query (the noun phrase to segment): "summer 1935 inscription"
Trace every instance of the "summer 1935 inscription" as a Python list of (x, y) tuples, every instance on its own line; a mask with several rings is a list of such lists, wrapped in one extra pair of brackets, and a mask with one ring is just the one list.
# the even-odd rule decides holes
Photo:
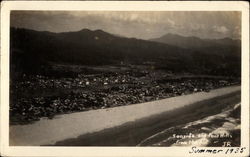
[(214, 148), (198, 148), (194, 146), (194, 148), (193, 146), (189, 152), (189, 154), (194, 154), (192, 153), (199, 154), (203, 153), (206, 154), (241, 154), (245, 152), (243, 151), (247, 148), (245, 147), (235, 147), (226, 149)]

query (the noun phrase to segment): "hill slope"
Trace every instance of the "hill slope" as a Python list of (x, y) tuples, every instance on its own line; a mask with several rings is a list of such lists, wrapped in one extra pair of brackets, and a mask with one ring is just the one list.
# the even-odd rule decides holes
[(152, 62), (155, 67), (173, 71), (174, 72), (185, 72), (220, 75), (240, 75), (240, 56), (239, 49), (230, 49), (232, 48), (224, 45), (223, 49), (219, 49), (220, 53), (217, 52), (217, 50), (209, 53), (205, 52), (199, 49), (188, 47), (188, 49), (168, 44), (130, 38), (119, 37), (105, 32), (101, 30), (97, 30), (93, 31), (85, 29), (75, 32), (56, 33), (48, 32), (42, 32), (31, 30), (15, 28), (11, 28), (10, 32), (11, 56), (11, 66), (12, 72), (39, 73), (45, 73), (54, 64), (74, 64), (91, 66), (92, 65), (116, 65), (122, 62), (129, 64), (142, 64), (146, 62)]

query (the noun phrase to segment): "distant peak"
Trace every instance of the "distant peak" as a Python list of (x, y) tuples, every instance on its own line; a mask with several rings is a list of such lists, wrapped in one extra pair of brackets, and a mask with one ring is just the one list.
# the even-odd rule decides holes
[(95, 33), (105, 35), (109, 35), (111, 34), (100, 29), (96, 29), (98, 30), (94, 30)]
[(165, 34), (165, 36), (180, 36), (180, 35), (172, 33), (169, 33)]
[(86, 28), (82, 29), (78, 32), (89, 32), (92, 31)]
[(183, 38), (196, 39), (201, 39), (199, 37), (193, 36), (185, 36), (177, 34), (171, 33), (167, 33), (167, 34), (163, 36), (168, 37), (176, 37)]
[(99, 29), (93, 31), (97, 32), (105, 32), (103, 30)]
[(221, 40), (225, 40), (230, 41), (234, 39), (228, 37), (224, 37), (224, 38), (219, 39)]
[(91, 30), (86, 28), (82, 29), (78, 32), (88, 33), (92, 33), (101, 34), (108, 34), (108, 33), (100, 29), (95, 30)]
[(186, 38), (184, 36), (177, 34), (172, 33), (168, 33), (164, 35), (160, 38)]

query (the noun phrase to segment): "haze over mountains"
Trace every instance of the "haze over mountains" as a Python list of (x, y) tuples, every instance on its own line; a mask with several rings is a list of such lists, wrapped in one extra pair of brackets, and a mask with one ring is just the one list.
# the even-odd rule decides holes
[(190, 48), (194, 49), (198, 48), (215, 47), (222, 47), (226, 46), (231, 47), (240, 47), (241, 41), (236, 39), (236, 40), (230, 38), (214, 39), (203, 39), (194, 36), (186, 37), (180, 35), (169, 33), (167, 34), (162, 36), (158, 38), (150, 39), (152, 41), (169, 44), (177, 46), (184, 48)]
[(41, 32), (32, 30), (17, 28), (11, 28), (10, 32), (11, 46), (11, 63), (12, 71), (23, 71), (26, 73), (46, 73), (50, 67), (56, 64), (64, 64), (85, 65), (89, 66), (96, 65), (119, 65), (121, 62), (127, 64), (144, 64), (151, 62), (157, 69), (169, 70), (173, 72), (185, 72), (199, 74), (224, 75), (240, 76), (241, 54), (240, 41), (231, 39), (211, 40), (202, 39), (195, 37), (184, 37), (172, 34), (168, 34), (158, 39), (146, 40), (122, 37), (99, 30), (92, 31), (87, 29), (83, 29), (79, 31), (73, 32), (56, 33), (48, 32)]

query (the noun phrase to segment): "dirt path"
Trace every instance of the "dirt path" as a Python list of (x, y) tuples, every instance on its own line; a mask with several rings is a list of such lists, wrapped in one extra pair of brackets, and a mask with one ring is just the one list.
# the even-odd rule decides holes
[[(184, 111), (188, 111), (194, 116), (189, 116), (189, 119), (187, 117), (182, 120), (192, 120), (192, 118), (199, 118), (199, 116), (194, 115), (192, 111), (206, 104), (212, 103), (208, 100), (225, 96), (223, 99), (232, 99), (235, 92), (240, 93), (240, 86), (233, 86), (214, 90), (208, 93), (203, 92), (156, 101), (133, 105), (104, 109), (95, 110), (70, 114), (60, 115), (51, 120), (43, 119), (33, 124), (25, 125), (18, 125), (10, 126), (10, 145), (47, 145), (51, 144), (64, 145), (117, 145), (133, 145), (142, 139), (138, 137), (134, 136), (130, 138), (122, 136), (124, 140), (119, 140), (128, 142), (115, 142), (110, 140), (105, 143), (100, 143), (101, 137), (99, 143), (94, 141), (100, 136), (95, 136), (96, 138), (91, 138), (84, 143), (79, 135), (88, 135), (88, 137), (93, 137), (94, 134), (105, 129), (113, 128), (130, 122), (133, 128), (138, 128), (136, 129), (131, 129), (135, 131), (139, 128), (134, 126), (136, 125), (142, 128), (144, 127), (142, 135), (148, 136), (154, 132), (150, 131), (147, 132), (147, 126), (154, 121), (155, 126), (149, 127), (153, 130), (158, 131), (152, 128), (160, 128), (160, 123), (156, 123), (159, 119), (164, 118), (161, 120), (166, 121), (163, 113), (170, 111), (173, 117), (175, 115), (184, 116), (188, 114)], [(148, 117), (152, 120), (144, 120), (144, 123), (132, 123), (134, 122)], [(113, 131), (105, 131), (110, 135), (102, 138), (109, 138), (114, 139), (114, 135), (108, 133)], [(174, 123), (175, 121), (168, 112), (168, 119)], [(220, 102), (221, 108), (228, 103)], [(66, 139), (71, 139), (71, 141), (59, 142)], [(196, 114), (203, 116), (207, 114), (205, 110), (203, 114)], [(213, 111), (207, 111), (209, 113), (213, 113)], [(199, 103), (197, 102), (203, 101), (203, 103)], [(197, 103), (196, 106), (190, 104), (194, 104)], [(211, 108), (211, 104), (207, 109)], [(218, 109), (218, 105), (214, 107)], [(204, 103), (205, 100), (209, 102)], [(232, 100), (228, 101), (232, 103)], [(117, 130), (119, 134), (119, 130)]]

